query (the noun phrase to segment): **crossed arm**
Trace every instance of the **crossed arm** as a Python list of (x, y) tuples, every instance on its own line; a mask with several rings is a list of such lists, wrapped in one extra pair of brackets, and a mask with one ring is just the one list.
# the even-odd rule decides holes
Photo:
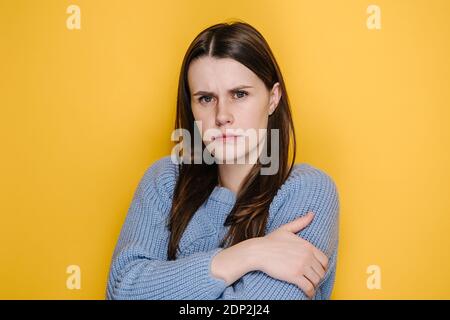
[[(228, 287), (222, 279), (213, 277), (210, 270), (212, 258), (222, 249), (218, 248), (203, 252), (198, 252), (185, 257), (170, 261), (166, 259), (167, 240), (169, 235), (162, 220), (158, 218), (162, 215), (160, 201), (160, 195), (141, 182), (131, 204), (114, 252), (108, 279), (106, 299), (161, 299), (165, 300), (178, 299), (207, 300), (258, 300), (309, 299), (303, 291), (295, 285), (271, 277), (261, 271), (250, 271)], [(315, 218), (309, 226), (299, 232), (297, 235), (310, 242), (329, 257), (329, 266), (325, 275), (318, 287), (314, 299), (329, 299), (334, 281), (337, 257), (339, 200), (335, 185), (329, 178), (325, 176), (325, 183), (311, 202), (308, 194), (297, 194), (295, 190), (286, 195), (286, 201), (274, 210), (269, 232), (309, 211), (315, 212)]]

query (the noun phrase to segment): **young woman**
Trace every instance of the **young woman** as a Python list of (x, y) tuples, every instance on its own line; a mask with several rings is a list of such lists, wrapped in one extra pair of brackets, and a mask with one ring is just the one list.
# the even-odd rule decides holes
[[(295, 136), (287, 92), (279, 67), (266, 41), (256, 29), (244, 22), (233, 22), (214, 25), (204, 30), (193, 40), (183, 60), (179, 80), (175, 129), (183, 129), (192, 137), (199, 132), (201, 139), (200, 153), (215, 160), (211, 163), (197, 158), (198, 153), (183, 150), (183, 161), (173, 161), (179, 157), (166, 156), (153, 163), (146, 171), (137, 188), (119, 237), (112, 259), (106, 293), (108, 299), (329, 299), (333, 287), (337, 259), (339, 198), (335, 183), (325, 172), (308, 164), (295, 164)], [(270, 152), (270, 161), (262, 162), (263, 150)], [(289, 163), (289, 147), (292, 141), (293, 155)], [(254, 132), (258, 133), (255, 139), (248, 139)]]

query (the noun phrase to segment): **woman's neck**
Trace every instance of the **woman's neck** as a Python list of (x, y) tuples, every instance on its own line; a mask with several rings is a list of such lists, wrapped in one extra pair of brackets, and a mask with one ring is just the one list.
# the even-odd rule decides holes
[(239, 192), (242, 183), (244, 179), (250, 171), (254, 164), (218, 164), (219, 186), (224, 187), (230, 190), (236, 194)]

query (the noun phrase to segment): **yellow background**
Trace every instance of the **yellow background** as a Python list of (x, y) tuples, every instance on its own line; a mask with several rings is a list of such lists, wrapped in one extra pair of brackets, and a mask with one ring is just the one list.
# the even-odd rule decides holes
[[(187, 46), (204, 27), (235, 18), (251, 23), (266, 37), (282, 69), (292, 104), (299, 143), (297, 162), (307, 162), (329, 173), (339, 188), (341, 203), (339, 258), (333, 299), (450, 298), (450, 44), (450, 0), (345, 1), (113, 1), (109, 0), (39, 1), (0, 0), (0, 97), (1, 171), (0, 194), (0, 299), (103, 299), (112, 252), (134, 191), (145, 169), (155, 160), (170, 153), (172, 146), (170, 139), (174, 120), (178, 72)], [(81, 290), (66, 289), (66, 267), (79, 264), (81, 271)], [(81, 8), (81, 31), (66, 28), (67, 8), (72, 3)], [(378, 265), (381, 269), (381, 290), (369, 290), (366, 285), (368, 265)], [(381, 7), (381, 30), (369, 30), (366, 25), (370, 3)]]

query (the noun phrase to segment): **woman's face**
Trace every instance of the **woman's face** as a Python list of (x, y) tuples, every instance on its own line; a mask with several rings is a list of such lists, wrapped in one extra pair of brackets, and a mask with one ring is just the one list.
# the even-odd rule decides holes
[[(278, 81), (269, 92), (260, 78), (244, 65), (230, 58), (215, 58), (204, 56), (191, 62), (188, 71), (188, 81), (190, 90), (192, 111), (204, 143), (208, 150), (216, 159), (220, 163), (249, 163), (249, 160), (245, 160), (248, 154), (261, 153), (266, 134), (259, 129), (267, 129), (268, 117), (277, 107), (281, 94)], [(234, 135), (238, 137), (221, 138), (222, 135)]]

